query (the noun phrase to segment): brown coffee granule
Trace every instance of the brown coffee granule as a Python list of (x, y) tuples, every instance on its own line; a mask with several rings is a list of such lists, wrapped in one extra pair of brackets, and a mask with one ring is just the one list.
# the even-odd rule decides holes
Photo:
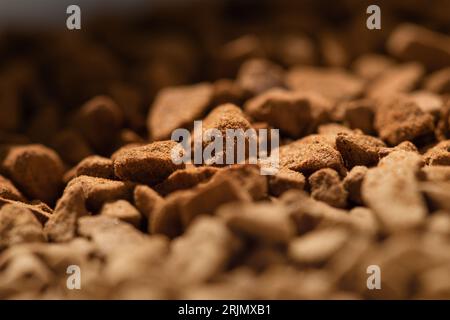
[(11, 181), (4, 177), (0, 175), (0, 198), (13, 200), (25, 202), (25, 198), (23, 196), (20, 192), (13, 184)]
[(136, 207), (142, 215), (146, 218), (150, 220), (156, 207), (164, 200), (158, 193), (149, 187), (142, 185), (137, 185), (134, 190), (134, 203)]
[(359, 57), (353, 62), (351, 67), (354, 72), (362, 78), (371, 81), (375, 79), (390, 68), (395, 64), (394, 60), (390, 57), (378, 54), (370, 54), (365, 54)]
[(56, 242), (66, 242), (73, 239), (76, 235), (77, 222), (78, 218), (89, 214), (85, 205), (86, 199), (84, 191), (80, 184), (72, 184), (66, 188), (62, 197), (58, 201), (55, 210), (45, 225), (44, 231), (49, 241)]
[(2, 166), (12, 180), (29, 198), (41, 200), (49, 204), (53, 203), (59, 194), (62, 182), (63, 172), (63, 164), (57, 153), (50, 149), (42, 145), (28, 145), (12, 147), (3, 161)]
[(378, 153), (380, 149), (386, 146), (383, 141), (369, 135), (340, 133), (336, 136), (336, 146), (342, 157), (347, 168), (350, 169), (357, 165), (370, 166), (377, 164), (379, 157)]
[(444, 34), (438, 33), (417, 25), (404, 23), (399, 25), (391, 34), (388, 40), (387, 45), (388, 51), (395, 56), (404, 60), (410, 60), (419, 61), (431, 69), (446, 67), (450, 64), (450, 37)]
[(155, 186), (155, 190), (164, 196), (174, 191), (192, 188), (201, 183), (208, 181), (213, 175), (217, 173), (220, 169), (215, 167), (206, 166), (204, 167), (197, 167), (189, 168), (178, 170), (174, 172), (165, 180), (161, 183)]
[(126, 180), (138, 182), (146, 184), (156, 184), (161, 182), (177, 169), (182, 169), (185, 167), (184, 163), (176, 164), (172, 161), (171, 152), (177, 145), (177, 143), (173, 141), (159, 141), (143, 146), (133, 147), (122, 150), (114, 159), (114, 172), (116, 176), (123, 180)]
[(77, 164), (85, 158), (95, 153), (80, 133), (76, 131), (71, 129), (67, 129), (59, 132), (57, 136), (55, 136), (51, 143), (52, 147), (56, 150), (63, 160), (69, 164), (73, 165)]
[(362, 194), (364, 201), (371, 210), (375, 213), (383, 228), (388, 231), (393, 231), (400, 228), (407, 228), (416, 227), (422, 224), (427, 213), (427, 208), (420, 192), (416, 176), (422, 162), (420, 157), (417, 153), (405, 151), (394, 151), (381, 160), (377, 167), (369, 169), (366, 174), (362, 186)]
[(446, 140), (440, 142), (433, 147), (428, 150), (423, 156), (425, 162), (429, 165), (450, 165), (450, 140)]
[(339, 228), (333, 229), (325, 229), (311, 232), (303, 236), (293, 239), (289, 245), (288, 256), (295, 262), (302, 265), (321, 265), (332, 257), (348, 240), (348, 232)]
[(95, 156), (90, 156), (84, 159), (76, 166), (75, 171), (75, 176), (79, 176), (83, 175), (101, 178), (110, 179), (114, 179), (114, 169), (112, 159), (102, 157), (93, 155)]
[(412, 62), (394, 66), (388, 69), (379, 76), (366, 87), (366, 96), (370, 98), (381, 99), (389, 98), (390, 96), (403, 93), (407, 93), (415, 89), (425, 72), (423, 66), (417, 63)]
[(238, 72), (236, 79), (237, 83), (247, 92), (252, 95), (260, 94), (274, 87), (284, 87), (284, 72), (281, 67), (267, 60), (261, 59), (251, 59), (242, 64)]
[(279, 196), (285, 192), (291, 189), (295, 189), (302, 190), (305, 188), (306, 180), (303, 174), (286, 168), (282, 168), (274, 175), (269, 176), (268, 184), (269, 186), (269, 193), (274, 196)]
[(432, 133), (434, 129), (433, 117), (429, 114), (423, 112), (417, 104), (404, 97), (396, 97), (383, 102), (378, 106), (375, 117), (375, 127), (379, 133), (381, 139), (385, 141), (390, 145), (396, 145), (406, 140), (413, 140)]
[(430, 91), (437, 94), (450, 94), (450, 67), (448, 67), (439, 70), (429, 75), (424, 81), (424, 88), (428, 91)]
[(323, 168), (313, 173), (308, 179), (309, 185), (311, 189), (311, 195), (314, 199), (322, 201), (334, 207), (341, 208), (345, 208), (347, 204), (347, 192), (344, 187), (340, 179), (339, 174), (335, 170), (328, 168)]
[(362, 183), (367, 172), (368, 168), (364, 166), (354, 166), (345, 177), (343, 181), (344, 188), (348, 191), (348, 199), (353, 202), (359, 205), (363, 204), (361, 193), (361, 189)]
[(110, 98), (106, 96), (96, 96), (80, 107), (79, 111), (74, 120), (76, 128), (77, 128), (92, 148), (99, 153), (106, 153), (110, 151), (112, 147), (111, 138), (117, 136), (123, 124), (123, 113), (119, 106)]
[(291, 92), (281, 89), (272, 89), (246, 102), (244, 111), (258, 121), (264, 121), (292, 137), (297, 138), (313, 132), (317, 126), (319, 124), (327, 119), (327, 113), (331, 108), (330, 102), (319, 95), (312, 93), (307, 93)]
[(309, 92), (314, 92), (327, 98), (334, 102), (358, 97), (362, 94), (364, 84), (362, 80), (355, 76), (347, 72), (342, 69), (334, 68), (327, 69), (323, 68), (305, 67), (295, 67), (287, 73), (286, 79), (286, 83), (289, 88), (296, 91)]
[(45, 238), (42, 229), (42, 225), (32, 213), (31, 211), (24, 207), (22, 207), (12, 204), (6, 204), (0, 208), (0, 251), (7, 247), (22, 243), (35, 242), (44, 242)]
[(264, 243), (286, 243), (295, 235), (296, 231), (295, 225), (282, 205), (271, 205), (262, 203), (258, 204), (240, 203), (232, 203), (220, 207), (217, 211), (217, 215), (223, 218), (228, 227), (239, 234), (256, 239)]
[(431, 166), (425, 166), (421, 169), (421, 173), (424, 180), (431, 181), (450, 181), (450, 166), (433, 165)]
[(286, 168), (306, 174), (310, 174), (322, 168), (332, 168), (339, 172), (344, 172), (344, 166), (340, 153), (338, 151), (328, 144), (320, 142), (303, 142), (300, 140), (281, 147), (279, 152), (280, 160), (280, 166)]
[(131, 204), (125, 200), (115, 200), (117, 201), (105, 203), (102, 208), (100, 212), (101, 215), (104, 215), (109, 217), (116, 218), (122, 221), (129, 223), (135, 227), (139, 228), (142, 218), (141, 213)]
[(80, 176), (71, 180), (66, 187), (65, 191), (81, 187), (84, 195), (86, 208), (90, 211), (95, 213), (99, 211), (105, 202), (108, 202), (121, 199), (131, 201), (133, 197), (134, 184), (129, 182), (116, 181), (107, 179), (85, 176)]
[(202, 116), (206, 113), (210, 105), (213, 94), (213, 89), (211, 85), (206, 83), (201, 83), (189, 86), (171, 87), (163, 89), (159, 92), (150, 110), (147, 120), (147, 126), (149, 133), (153, 140), (160, 140), (169, 139), (173, 131), (178, 128), (189, 128), (193, 125), (193, 121)]

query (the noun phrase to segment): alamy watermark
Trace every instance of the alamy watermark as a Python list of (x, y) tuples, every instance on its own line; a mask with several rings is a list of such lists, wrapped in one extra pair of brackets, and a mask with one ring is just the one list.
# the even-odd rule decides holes
[(244, 131), (243, 129), (227, 129), (223, 131), (215, 128), (203, 130), (203, 125), (202, 121), (194, 121), (193, 139), (189, 130), (180, 128), (173, 131), (171, 139), (179, 143), (172, 149), (171, 156), (172, 160), (175, 164), (188, 163), (199, 165), (203, 164), (212, 165), (226, 165), (247, 163), (260, 165), (260, 173), (263, 175), (273, 175), (277, 173), (279, 168), (279, 129), (262, 129), (256, 130), (251, 128)]

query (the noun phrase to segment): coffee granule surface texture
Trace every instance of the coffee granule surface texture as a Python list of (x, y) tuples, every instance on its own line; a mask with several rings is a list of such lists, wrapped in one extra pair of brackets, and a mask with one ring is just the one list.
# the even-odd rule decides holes
[[(83, 18), (82, 30), (67, 30), (66, 25), (32, 30), (25, 28), (0, 29), (0, 299), (450, 299), (450, 1), (437, 1), (433, 8), (425, 1), (383, 1), (381, 29), (366, 28), (366, 8), (362, 1), (276, 1), (240, 2), (182, 1), (173, 6), (157, 5), (136, 15)], [(250, 157), (251, 147), (277, 142), (264, 160)], [(69, 265), (80, 268), (79, 290), (68, 287)], [(244, 132), (245, 137), (228, 139), (229, 132)], [(264, 171), (274, 158), (276, 171)], [(240, 144), (247, 154), (238, 158)], [(231, 157), (232, 162), (217, 162)]]

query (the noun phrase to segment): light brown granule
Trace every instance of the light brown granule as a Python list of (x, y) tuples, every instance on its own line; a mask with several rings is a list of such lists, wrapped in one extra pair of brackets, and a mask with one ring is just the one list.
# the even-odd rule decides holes
[(347, 192), (344, 187), (340, 179), (339, 174), (334, 170), (329, 168), (325, 168), (317, 171), (311, 175), (308, 179), (309, 185), (311, 189), (311, 195), (314, 199), (322, 201), (334, 207), (341, 208), (346, 207), (347, 203)]
[(42, 229), (42, 225), (33, 214), (31, 211), (24, 207), (18, 206), (14, 204), (6, 204), (0, 208), (0, 250), (17, 244), (31, 242), (44, 242), (45, 238)]
[(163, 89), (159, 92), (150, 110), (147, 120), (147, 127), (153, 140), (160, 140), (169, 139), (173, 131), (178, 128), (189, 128), (193, 125), (193, 121), (197, 119), (207, 112), (211, 102), (213, 90), (210, 84), (204, 83), (188, 86), (171, 87)]
[(177, 145), (177, 143), (173, 141), (159, 141), (144, 146), (134, 147), (125, 149), (114, 158), (114, 171), (116, 176), (123, 180), (133, 181), (148, 184), (156, 184), (162, 181), (166, 178), (173, 172), (178, 169), (182, 169), (185, 167), (184, 163), (176, 164), (172, 161), (171, 152)]
[(131, 204), (125, 200), (115, 200), (117, 201), (105, 203), (102, 208), (100, 212), (101, 215), (110, 216), (108, 217), (116, 218), (122, 221), (129, 223), (139, 229), (142, 218), (141, 213)]
[(269, 176), (269, 181), (268, 179), (269, 187), (269, 193), (274, 196), (279, 196), (288, 190), (293, 189), (303, 190), (305, 186), (306, 180), (303, 174), (286, 168), (282, 168), (274, 175)]
[(423, 156), (425, 162), (429, 165), (450, 165), (450, 140), (446, 140), (440, 142), (433, 147), (428, 150)]
[(331, 104), (328, 100), (317, 94), (311, 93), (291, 92), (281, 89), (272, 89), (246, 102), (244, 111), (258, 121), (263, 121), (278, 129), (292, 137), (297, 138), (313, 132), (319, 124), (327, 119), (328, 113), (331, 109)]
[(261, 59), (252, 59), (243, 63), (240, 68), (237, 75), (236, 81), (244, 90), (252, 95), (260, 94), (274, 87), (283, 87), (284, 70), (279, 66), (267, 60)]
[(336, 68), (324, 69), (326, 68), (306, 67), (295, 67), (288, 72), (286, 78), (286, 83), (289, 88), (296, 91), (309, 92), (314, 92), (327, 98), (334, 102), (355, 98), (361, 95), (363, 91), (364, 82), (356, 76), (353, 75), (342, 69)]

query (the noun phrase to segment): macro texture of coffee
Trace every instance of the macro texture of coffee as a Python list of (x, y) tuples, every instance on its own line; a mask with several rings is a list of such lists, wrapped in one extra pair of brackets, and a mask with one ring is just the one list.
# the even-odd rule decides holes
[[(68, 30), (65, 23), (66, 12), (61, 12), (61, 24), (43, 28), (0, 27), (0, 299), (450, 299), (450, 0), (379, 1), (381, 28), (367, 28), (369, 1), (352, 0), (318, 1), (204, 1), (170, 1), (133, 14), (92, 16), (82, 8), (82, 29)], [(261, 141), (261, 133), (279, 129), (278, 168), (275, 174), (262, 175), (260, 165), (248, 162), (233, 164), (173, 162), (173, 154), (178, 144), (170, 138), (177, 128), (194, 133), (194, 121), (202, 121), (201, 137), (209, 128), (224, 134), (230, 130), (256, 130)], [(214, 156), (235, 154), (237, 146), (224, 145)], [(204, 140), (199, 145), (207, 150), (212, 141)]]

